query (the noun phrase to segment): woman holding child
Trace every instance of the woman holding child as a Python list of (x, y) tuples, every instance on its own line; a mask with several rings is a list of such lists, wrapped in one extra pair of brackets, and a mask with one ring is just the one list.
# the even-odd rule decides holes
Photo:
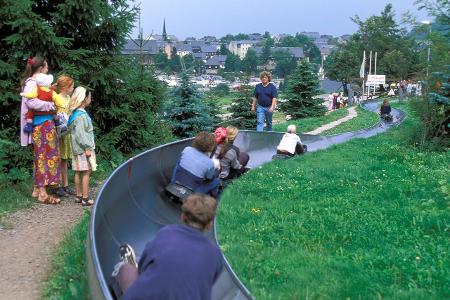
[[(36, 98), (30, 99), (23, 97), (21, 108), (21, 146), (27, 146), (33, 143), (34, 163), (34, 188), (32, 196), (38, 198), (38, 201), (45, 204), (58, 204), (60, 199), (48, 194), (46, 188), (49, 186), (59, 186), (61, 178), (59, 146), (53, 114), (55, 107), (53, 102), (42, 101)], [(48, 73), (48, 66), (46, 61), (39, 57), (34, 57), (29, 59), (21, 81), (21, 91), (24, 93), (31, 93), (36, 87), (36, 83), (35, 79), (38, 73)], [(23, 131), (26, 121), (28, 110), (46, 112), (50, 112), (47, 114), (33, 116), (33, 130), (31, 135)]]

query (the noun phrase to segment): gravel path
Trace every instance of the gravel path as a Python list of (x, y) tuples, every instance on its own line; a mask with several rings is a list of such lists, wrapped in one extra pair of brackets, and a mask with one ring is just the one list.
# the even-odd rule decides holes
[[(63, 238), (65, 233), (73, 227), (83, 214), (85, 208), (75, 202), (75, 197), (64, 198), (59, 205), (53, 205), (37, 204), (30, 209), (19, 211), (10, 215), (5, 219), (7, 224), (12, 224), (12, 229), (0, 229), (0, 299), (28, 300), (39, 299), (40, 292), (46, 281), (51, 267), (51, 255)], [(91, 192), (92, 197), (95, 192)]]
[(347, 109), (349, 113), (347, 116), (332, 122), (326, 124), (309, 132), (306, 132), (306, 134), (317, 135), (325, 131), (335, 127), (354, 118), (358, 115), (356, 110), (356, 106), (353, 106)]

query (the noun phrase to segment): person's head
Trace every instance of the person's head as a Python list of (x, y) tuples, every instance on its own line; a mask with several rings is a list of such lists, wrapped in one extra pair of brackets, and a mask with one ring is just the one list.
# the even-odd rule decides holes
[(38, 86), (45, 87), (51, 87), (52, 84), (54, 79), (53, 75), (46, 74), (42, 73), (40, 73), (36, 75), (35, 80), (36, 78), (36, 83)]
[(83, 108), (88, 106), (91, 102), (91, 93), (86, 90), (86, 88), (80, 86), (75, 89), (71, 97), (70, 104), (70, 111), (72, 112), (78, 108)]
[(212, 222), (216, 214), (217, 207), (217, 203), (215, 199), (207, 195), (194, 194), (187, 197), (184, 201), (181, 207), (182, 214), (181, 217), (182, 221), (188, 226), (204, 231), (210, 229), (212, 225)]
[(270, 82), (271, 80), (271, 73), (267, 71), (264, 71), (260, 73), (260, 78), (263, 84), (266, 84)]
[(388, 106), (389, 104), (388, 100), (386, 98), (383, 102), (384, 107), (385, 106)]
[(228, 126), (226, 129), (227, 135), (227, 139), (230, 143), (230, 141), (234, 141), (238, 133), (238, 129), (236, 127), (232, 126)]
[(73, 92), (74, 88), (74, 80), (70, 77), (66, 75), (62, 75), (58, 77), (56, 85), (56, 90), (58, 93), (62, 93), (66, 95), (70, 95)]
[(27, 79), (40, 73), (42, 73), (46, 74), (48, 71), (48, 66), (47, 62), (44, 58), (37, 56), (30, 58), (27, 60), (27, 64), (24, 71), (22, 75), (21, 86), (23, 87), (25, 84), (26, 79)]
[(287, 128), (287, 132), (289, 133), (296, 134), (296, 126), (293, 124), (289, 125)]
[(227, 136), (227, 132), (226, 128), (222, 127), (218, 127), (214, 132), (214, 134), (216, 141), (217, 144), (221, 144), (226, 140)]
[(213, 151), (216, 144), (215, 136), (211, 133), (205, 132), (199, 132), (195, 137), (193, 143), (193, 147), (200, 151), (205, 153)]

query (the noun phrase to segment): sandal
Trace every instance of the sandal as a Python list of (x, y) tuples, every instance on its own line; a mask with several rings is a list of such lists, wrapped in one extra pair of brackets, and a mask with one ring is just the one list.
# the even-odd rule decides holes
[(94, 204), (94, 200), (90, 199), (89, 197), (85, 198), (83, 196), (81, 204), (83, 206), (92, 206)]
[(75, 199), (75, 203), (82, 203), (82, 196), (76, 196)]
[(38, 201), (43, 204), (48, 204), (55, 205), (60, 203), (61, 201), (60, 199), (55, 197), (51, 195), (48, 195), (42, 199), (39, 197), (38, 196)]

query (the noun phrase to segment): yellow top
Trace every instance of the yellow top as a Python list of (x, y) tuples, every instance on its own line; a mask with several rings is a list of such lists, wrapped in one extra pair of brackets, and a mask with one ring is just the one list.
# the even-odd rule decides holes
[[(52, 95), (52, 99), (57, 109), (57, 113), (63, 113), (67, 114), (70, 112), (69, 109), (69, 103), (70, 97), (66, 96), (64, 97), (53, 91)], [(38, 94), (36, 86), (31, 92), (27, 93), (21, 93), (21, 97), (22, 96), (29, 99), (37, 98)], [(48, 92), (51, 90), (47, 87), (40, 87), (42, 91)]]

